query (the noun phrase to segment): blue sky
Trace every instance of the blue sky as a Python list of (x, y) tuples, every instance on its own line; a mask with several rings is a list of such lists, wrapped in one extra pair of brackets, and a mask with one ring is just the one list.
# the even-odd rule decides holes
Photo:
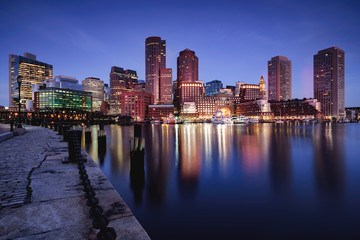
[(319, 50), (333, 46), (337, 46), (345, 50), (346, 106), (360, 106), (358, 71), (360, 64), (360, 2), (347, 0), (337, 1), (252, 0), (248, 2), (223, 0), (219, 1), (208, 0), (204, 1), (189, 0), (176, 1), (67, 1), (12, 1), (0, 1), (0, 105), (8, 106), (8, 53), (22, 55), (24, 51), (36, 54), (38, 60), (54, 65), (54, 75), (66, 75), (75, 77), (80, 81), (89, 76), (98, 77), (108, 83), (111, 65), (136, 70), (140, 79), (145, 79), (145, 38), (149, 36), (160, 36), (167, 41), (167, 67), (173, 68), (173, 80), (176, 80), (176, 60), (178, 53), (186, 48), (194, 50), (199, 58), (199, 79), (205, 82), (217, 79), (223, 81), (224, 85), (234, 85), (236, 81), (256, 83), (262, 74), (267, 82), (267, 62), (270, 58), (278, 55), (287, 56), (292, 62), (292, 94), (294, 98), (313, 97), (313, 56)]

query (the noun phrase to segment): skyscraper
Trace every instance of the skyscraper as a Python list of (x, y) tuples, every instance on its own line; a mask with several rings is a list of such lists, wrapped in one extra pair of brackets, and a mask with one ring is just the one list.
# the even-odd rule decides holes
[(321, 104), (321, 109), (324, 115), (327, 116), (339, 118), (340, 117), (344, 117), (345, 111), (345, 55), (344, 51), (337, 47), (333, 47), (319, 51), (318, 50), (318, 54), (314, 55), (314, 96)]
[(160, 37), (148, 37), (145, 42), (145, 64), (146, 86), (146, 92), (154, 95), (154, 101), (156, 105), (159, 102), (160, 96), (159, 97), (160, 91), (160, 68), (166, 68), (166, 41), (161, 39)]
[(160, 71), (160, 86), (159, 103), (164, 104), (173, 104), (172, 97), (172, 69), (170, 68), (161, 68)]
[(22, 76), (21, 93), (21, 103), (24, 104), (28, 100), (32, 100), (32, 85), (38, 84), (42, 84), (46, 79), (53, 78), (53, 66), (49, 64), (37, 61), (36, 59), (36, 55), (24, 52), (24, 56), (20, 56), (11, 54), (9, 56), (9, 106), (16, 106), (18, 102), (13, 99), (18, 98), (17, 81), (17, 76)]
[(93, 111), (100, 111), (100, 109), (101, 105), (104, 100), (104, 81), (100, 80), (99, 78), (89, 77), (82, 81), (82, 83), (84, 91), (93, 93), (92, 94), (93, 102)]
[(287, 100), (292, 98), (291, 87), (291, 61), (286, 57), (281, 56), (277, 56), (272, 58), (268, 63), (268, 99), (278, 101), (283, 100)]
[(125, 69), (118, 67), (114, 66), (111, 68), (110, 77), (110, 109), (112, 113), (116, 114), (120, 114), (121, 112), (121, 96), (122, 92), (127, 91), (134, 91), (134, 85), (138, 84), (138, 79), (136, 71), (130, 70), (123, 70)]
[(267, 99), (266, 88), (266, 84), (264, 79), (262, 75), (259, 82), (260, 90), (260, 98), (263, 99)]
[(185, 49), (179, 53), (179, 55), (177, 59), (177, 79), (178, 83), (198, 81), (199, 77), (198, 76), (198, 58), (195, 54), (195, 52), (190, 50), (191, 49)]
[(219, 80), (214, 80), (210, 82), (207, 82), (206, 85), (206, 96), (213, 96), (219, 93), (220, 93), (220, 89), (224, 88), (223, 87), (223, 85), (221, 81)]

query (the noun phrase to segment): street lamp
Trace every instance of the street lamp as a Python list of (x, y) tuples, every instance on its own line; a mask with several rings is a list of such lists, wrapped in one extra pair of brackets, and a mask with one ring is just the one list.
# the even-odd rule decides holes
[(22, 80), (22, 76), (18, 75), (17, 77), (18, 89), (19, 92), (18, 97), (18, 103), (19, 107), (18, 112), (19, 110), (18, 116), (19, 114), (18, 119), (18, 126), (16, 127), (21, 128), (22, 128), (21, 121), (21, 116), (20, 118), (21, 110), (21, 104), (20, 91)]

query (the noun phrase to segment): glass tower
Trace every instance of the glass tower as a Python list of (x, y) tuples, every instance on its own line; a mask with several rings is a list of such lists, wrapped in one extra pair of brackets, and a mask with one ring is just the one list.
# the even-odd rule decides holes
[(276, 100), (274, 101), (288, 100), (292, 98), (291, 79), (291, 61), (286, 57), (281, 56), (277, 56), (272, 58), (268, 63), (268, 100)]

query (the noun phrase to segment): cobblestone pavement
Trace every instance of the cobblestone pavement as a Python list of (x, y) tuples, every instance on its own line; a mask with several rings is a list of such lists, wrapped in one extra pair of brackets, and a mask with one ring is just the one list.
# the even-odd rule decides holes
[(0, 134), (5, 133), (10, 131), (10, 125), (6, 124), (0, 124)]
[[(96, 239), (97, 230), (92, 227), (92, 220), (89, 216), (89, 212), (84, 195), (76, 164), (63, 164), (62, 160), (68, 155), (67, 143), (61, 142), (62, 136), (56, 135), (53, 130), (37, 127), (28, 126), (25, 134), (11, 138), (0, 143), (0, 240), (7, 239)], [(98, 167), (85, 151), (82, 151), (83, 156), (88, 159), (85, 165), (90, 180), (100, 204), (104, 208), (104, 213), (110, 221), (108, 226), (114, 228), (117, 234), (117, 239), (150, 239), (145, 231), (132, 214), (131, 211)]]

